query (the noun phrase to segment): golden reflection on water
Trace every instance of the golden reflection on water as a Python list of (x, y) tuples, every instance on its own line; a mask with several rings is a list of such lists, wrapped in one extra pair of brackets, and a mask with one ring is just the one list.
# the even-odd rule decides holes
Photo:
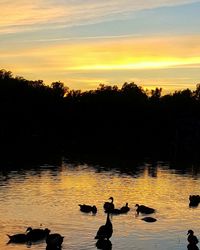
[[(0, 250), (21, 249), (19, 250), (27, 249), (27, 245), (6, 245), (7, 239), (6, 234), (24, 232), (28, 226), (37, 227), (48, 227), (54, 232), (58, 232), (65, 236), (63, 245), (63, 249), (73, 250), (84, 249), (96, 249), (94, 237), (100, 225), (104, 225), (106, 216), (103, 211), (103, 204), (110, 196), (114, 196), (114, 202), (116, 207), (122, 207), (127, 201), (132, 210), (126, 215), (112, 216), (112, 220), (114, 231), (112, 238), (113, 250), (129, 250), (133, 249), (148, 250), (159, 249), (163, 250), (174, 249), (186, 249), (186, 231), (191, 228), (196, 232), (197, 236), (199, 232), (200, 208), (193, 209), (188, 207), (188, 198), (190, 194), (199, 194), (200, 181), (195, 174), (195, 179), (192, 173), (182, 174), (178, 174), (173, 170), (169, 170), (167, 165), (163, 166), (157, 165), (153, 167), (147, 164), (141, 166), (140, 171), (131, 174), (121, 173), (120, 170), (105, 171), (102, 169), (81, 165), (75, 167), (65, 163), (61, 167), (53, 168), (50, 166), (44, 166), (36, 170), (25, 170), (21, 172), (12, 171), (0, 177), (0, 212), (1, 216), (0, 221)], [(157, 212), (152, 216), (156, 218), (157, 222), (149, 224), (141, 220), (142, 215), (136, 216), (135, 211), (135, 203), (144, 204), (156, 208)], [(97, 215), (84, 214), (79, 211), (78, 204), (87, 204), (96, 205), (98, 209)], [(32, 245), (30, 249), (45, 249), (45, 242), (40, 244)]]

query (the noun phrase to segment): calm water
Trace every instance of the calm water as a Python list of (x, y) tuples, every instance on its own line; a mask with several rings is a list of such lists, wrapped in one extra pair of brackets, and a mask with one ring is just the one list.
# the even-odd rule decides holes
[[(102, 205), (110, 196), (114, 196), (114, 202), (116, 207), (120, 207), (128, 202), (131, 210), (128, 214), (112, 216), (112, 220), (114, 231), (111, 240), (113, 250), (129, 250), (133, 249), (142, 250), (164, 250), (187, 249), (186, 233), (188, 229), (193, 229), (200, 239), (200, 206), (195, 209), (188, 208), (188, 196), (191, 194), (200, 194), (200, 177), (191, 170), (187, 172), (181, 172), (173, 170), (169, 170), (168, 165), (164, 163), (150, 164), (142, 164), (137, 167), (137, 171), (133, 172), (129, 171), (123, 173), (116, 169), (107, 171), (100, 167), (96, 167), (85, 165), (74, 165), (63, 162), (61, 166), (57, 166), (43, 165), (36, 169), (32, 169), (6, 172), (0, 174), (0, 250), (21, 250), (29, 248), (33, 250), (45, 249), (46, 245), (43, 241), (31, 246), (11, 244), (7, 245), (8, 238), (5, 234), (10, 234), (24, 232), (28, 226), (37, 227), (49, 227), (51, 231), (60, 233), (64, 236), (63, 249), (70, 250), (88, 250), (96, 249), (94, 237), (100, 225), (105, 224), (106, 216), (103, 211)], [(135, 217), (135, 203), (144, 204), (156, 208), (157, 212), (153, 217), (157, 218), (157, 222), (153, 223), (147, 223), (141, 220), (142, 216)], [(95, 204), (99, 212), (95, 215), (80, 213), (78, 204), (89, 204)], [(130, 167), (135, 168), (134, 164)]]

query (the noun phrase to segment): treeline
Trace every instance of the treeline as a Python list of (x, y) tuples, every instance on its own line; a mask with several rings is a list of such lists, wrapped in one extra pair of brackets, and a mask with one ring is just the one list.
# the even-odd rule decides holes
[(158, 88), (148, 91), (133, 83), (124, 83), (121, 88), (100, 84), (97, 89), (88, 91), (72, 90), (66, 87), (60, 82), (54, 82), (49, 86), (45, 85), (42, 80), (33, 81), (27, 80), (22, 77), (14, 77), (10, 71), (0, 70), (0, 146), (9, 150), (25, 149), (36, 150), (39, 148), (52, 148), (64, 150), (116, 153), (118, 154), (127, 153), (135, 155), (142, 154), (145, 156), (157, 155), (164, 155), (169, 158), (184, 157), (198, 158), (200, 147), (200, 85), (196, 85), (196, 90), (185, 89), (180, 91), (176, 91), (172, 94), (162, 95), (162, 89)]

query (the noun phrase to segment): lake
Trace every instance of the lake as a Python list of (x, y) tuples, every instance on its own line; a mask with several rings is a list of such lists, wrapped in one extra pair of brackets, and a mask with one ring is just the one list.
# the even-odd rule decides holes
[[(188, 198), (190, 194), (200, 194), (200, 177), (198, 172), (194, 170), (193, 166), (188, 167), (183, 164), (180, 169), (174, 169), (166, 162), (142, 163), (126, 163), (123, 172), (115, 161), (115, 169), (98, 165), (74, 163), (63, 160), (61, 164), (47, 164), (26, 168), (22, 167), (17, 170), (1, 171), (0, 176), (0, 250), (21, 250), (29, 248), (33, 250), (41, 250), (46, 248), (45, 242), (39, 242), (30, 246), (23, 244), (7, 244), (8, 240), (7, 234), (23, 233), (30, 226), (34, 228), (47, 228), (64, 236), (63, 250), (91, 250), (96, 249), (94, 238), (99, 227), (105, 223), (106, 215), (103, 210), (103, 204), (110, 196), (114, 197), (115, 207), (122, 207), (127, 201), (131, 209), (129, 213), (121, 215), (113, 215), (111, 218), (114, 230), (111, 239), (113, 250), (156, 250), (180, 250), (187, 249), (187, 230), (192, 228), (199, 239), (200, 207), (194, 208), (189, 208)], [(142, 220), (142, 215), (136, 216), (135, 203), (147, 205), (156, 209), (156, 213), (151, 216), (158, 220), (154, 223), (148, 223)], [(81, 213), (78, 204), (85, 204), (97, 205), (98, 211), (96, 215)]]

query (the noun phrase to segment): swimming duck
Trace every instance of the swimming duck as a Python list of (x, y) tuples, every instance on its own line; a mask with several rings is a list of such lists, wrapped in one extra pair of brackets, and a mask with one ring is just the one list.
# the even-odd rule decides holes
[(135, 207), (137, 207), (136, 211), (139, 215), (139, 213), (150, 214), (155, 212), (155, 209), (142, 205), (136, 204)]
[(57, 233), (53, 233), (55, 234), (49, 234), (46, 239), (47, 247), (47, 248), (52, 249), (52, 248), (57, 249), (57, 248), (60, 249), (63, 242), (64, 237)]
[(27, 232), (26, 236), (27, 234), (28, 241), (38, 241), (44, 239), (49, 235), (50, 231), (48, 228), (42, 229), (33, 229), (30, 227), (28, 227), (26, 231)]
[(140, 220), (142, 220), (146, 222), (150, 222), (149, 223), (157, 221), (158, 220), (152, 217), (145, 217)]
[(8, 235), (7, 233), (7, 235), (9, 238), (8, 244), (11, 243), (25, 243), (29, 240), (28, 239), (26, 234), (22, 234)]
[(84, 205), (79, 204), (80, 208), (80, 211), (88, 213), (93, 212), (91, 213), (96, 214), (97, 212), (97, 207), (95, 205), (93, 206), (82, 204)]
[(114, 199), (115, 198), (111, 197), (108, 199), (112, 201), (110, 202), (105, 202), (103, 207), (104, 207), (105, 212), (111, 212), (114, 208), (114, 202), (113, 204)]
[(130, 209), (128, 206), (128, 203), (126, 203), (126, 205), (122, 207), (121, 207), (120, 211), (121, 209), (121, 213), (126, 213), (131, 210)]
[(107, 217), (106, 224), (101, 226), (100, 227), (97, 232), (97, 233), (95, 237), (95, 239), (103, 240), (106, 239), (108, 240), (112, 235), (113, 231), (113, 227), (109, 217), (109, 215), (111, 214), (107, 213)]
[(189, 243), (196, 244), (198, 243), (198, 239), (197, 238), (194, 234), (194, 231), (190, 229), (190, 231), (189, 229), (187, 233), (188, 237), (187, 239)]

